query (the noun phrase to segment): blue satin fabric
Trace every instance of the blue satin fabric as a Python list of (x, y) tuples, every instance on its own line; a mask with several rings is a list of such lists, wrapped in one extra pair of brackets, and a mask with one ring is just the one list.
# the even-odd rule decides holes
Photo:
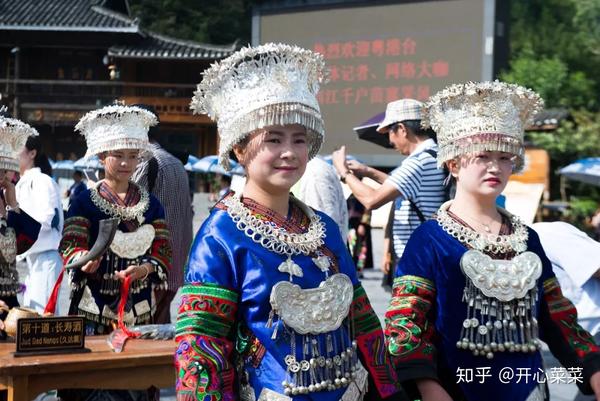
[[(436, 297), (429, 314), (429, 324), (433, 323), (435, 328), (434, 344), (437, 351), (437, 366), (439, 375), (445, 386), (461, 393), (466, 400), (478, 401), (482, 400), (493, 401), (524, 401), (538, 383), (530, 377), (527, 384), (523, 376), (520, 383), (516, 383), (518, 368), (527, 368), (532, 375), (544, 370), (540, 353), (496, 352), (491, 360), (483, 356), (475, 356), (468, 350), (457, 349), (456, 343), (460, 338), (461, 327), (467, 315), (467, 304), (461, 301), (466, 283), (466, 279), (460, 268), (460, 259), (467, 249), (461, 242), (447, 234), (435, 220), (430, 220), (421, 225), (412, 235), (396, 268), (395, 276), (416, 275), (432, 281), (436, 290)], [(547, 304), (543, 301), (543, 281), (554, 276), (551, 265), (544, 252), (536, 233), (528, 227), (529, 237), (527, 244), (529, 251), (536, 253), (542, 259), (543, 271), (537, 282), (538, 292), (537, 313), (542, 341), (544, 325), (549, 324), (546, 313), (540, 313), (541, 308), (547, 308)], [(472, 383), (461, 383), (457, 385), (459, 368), (464, 369), (471, 368), (474, 374)], [(502, 368), (511, 368), (515, 375), (508, 385), (503, 383), (498, 379)], [(490, 367), (491, 377), (486, 377), (483, 384), (475, 375), (476, 368)]]
[[(285, 356), (291, 353), (289, 334), (280, 323), (276, 340), (270, 339), (278, 320), (274, 320), (272, 329), (266, 327), (271, 310), (270, 297), (272, 286), (281, 281), (289, 281), (289, 274), (279, 272), (278, 267), (286, 258), (267, 249), (256, 243), (237, 228), (226, 211), (214, 209), (195, 237), (186, 268), (185, 280), (187, 284), (198, 283), (212, 283), (235, 291), (239, 294), (238, 321), (243, 321), (265, 347), (266, 353), (257, 369), (247, 363), (245, 367), (249, 375), (250, 385), (254, 388), (257, 399), (264, 386), (283, 395), (282, 381), (286, 380)], [(341, 272), (349, 276), (355, 287), (358, 283), (355, 269), (348, 251), (340, 236), (338, 227), (331, 218), (317, 211), (317, 213), (326, 224), (326, 233), (325, 244), (338, 259)], [(303, 277), (294, 277), (293, 282), (304, 289), (317, 287), (326, 277), (307, 255), (293, 256), (293, 261), (303, 268)], [(329, 392), (325, 391), (305, 395), (293, 396), (294, 400), (310, 400), (327, 401), (339, 399), (345, 388)], [(296, 358), (302, 359), (302, 337), (296, 334)], [(351, 339), (343, 325), (336, 332), (337, 339), (342, 332), (347, 347)], [(319, 341), (324, 347), (325, 343), (325, 335), (321, 335)], [(335, 348), (338, 354), (342, 349), (338, 344)]]
[(31, 241), (32, 244), (37, 240), (39, 232), (41, 228), (41, 224), (34, 219), (21, 209), (19, 213), (10, 210), (7, 214), (7, 226), (14, 228), (17, 237), (21, 235), (27, 237), (27, 239)]

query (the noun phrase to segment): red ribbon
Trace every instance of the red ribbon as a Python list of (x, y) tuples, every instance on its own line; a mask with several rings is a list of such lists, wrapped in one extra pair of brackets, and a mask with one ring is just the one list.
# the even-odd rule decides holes
[(120, 300), (118, 308), (118, 326), (128, 337), (132, 337), (134, 338), (138, 337), (142, 334), (138, 332), (133, 332), (128, 329), (123, 320), (125, 308), (126, 303), (128, 298), (131, 281), (131, 276), (127, 276), (123, 282), (122, 282), (120, 294)]
[[(129, 337), (137, 338), (141, 335), (139, 332), (133, 332), (128, 329), (123, 320), (126, 305), (129, 293), (129, 289), (131, 284), (131, 276), (127, 276), (121, 285), (120, 300), (118, 307), (118, 327)], [(63, 267), (57, 279), (50, 297), (44, 311), (44, 315), (55, 313), (58, 297), (64, 274), (65, 268)]]
[(64, 265), (58, 277), (53, 289), (46, 306), (44, 310), (44, 316), (49, 314), (54, 315), (55, 313), (57, 303), (61, 285), (63, 278), (65, 269)]

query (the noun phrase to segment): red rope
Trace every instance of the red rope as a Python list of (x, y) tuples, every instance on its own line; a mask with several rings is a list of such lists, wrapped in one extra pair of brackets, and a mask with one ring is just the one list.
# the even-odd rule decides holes
[(43, 313), (46, 315), (51, 314), (52, 316), (55, 312), (61, 285), (63, 279), (65, 268), (63, 266), (55, 284), (49, 299)]
[(131, 276), (127, 276), (122, 283), (121, 288), (120, 300), (118, 308), (118, 327), (129, 337), (137, 338), (141, 335), (139, 332), (133, 332), (128, 329), (123, 320), (125, 307), (128, 298), (131, 281)]

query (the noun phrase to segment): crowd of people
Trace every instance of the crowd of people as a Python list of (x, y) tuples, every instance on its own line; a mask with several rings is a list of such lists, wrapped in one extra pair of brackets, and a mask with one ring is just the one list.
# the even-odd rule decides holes
[[(406, 159), (388, 174), (347, 158), (345, 146), (333, 153), (333, 168), (317, 156), (326, 134), (316, 94), (328, 75), (321, 55), (295, 46), (273, 43), (242, 49), (206, 70), (190, 105), (194, 112), (208, 115), (218, 125), (220, 165), (229, 171), (231, 158), (245, 167), (246, 180), (242, 190), (231, 190), (228, 182), (193, 240), (187, 176), (182, 164), (157, 144), (153, 129), (158, 124), (156, 113), (142, 105), (109, 105), (84, 115), (75, 128), (86, 138), (87, 156), (98, 156), (104, 168), (105, 178), (89, 188), (71, 187), (69, 207), (63, 220), (58, 189), (46, 171), (47, 163), (34, 128), (9, 116), (0, 117), (0, 306), (17, 306), (17, 293), (24, 290), (23, 305), (43, 312), (64, 265), (81, 261), (82, 267), (68, 271), (71, 291), (69, 310), (56, 313), (84, 315), (87, 335), (108, 334), (118, 327), (170, 322), (169, 306), (178, 289), (182, 295), (175, 326), (177, 400), (485, 400), (535, 401), (549, 399), (547, 383), (540, 380), (503, 381), (499, 373), (506, 367), (538, 373), (544, 369), (540, 348), (543, 340), (564, 366), (581, 369), (580, 391), (600, 397), (600, 351), (591, 334), (598, 333), (598, 317), (591, 313), (578, 324), (576, 307), (560, 291), (563, 284), (579, 309), (594, 309), (597, 243), (566, 227), (529, 226), (496, 204), (511, 174), (520, 170), (524, 162), (524, 128), (544, 104), (538, 95), (527, 88), (495, 81), (452, 85), (423, 103), (408, 98), (391, 102), (378, 129)], [(383, 253), (392, 293), (383, 328), (359, 279), (363, 268), (373, 264), (370, 230), (370, 212), (392, 201), (386, 245), (374, 250)], [(146, 393), (70, 389), (59, 393), (64, 400), (142, 400), (151, 396)], [(99, 235), (99, 225), (105, 219), (118, 219), (118, 233), (103, 254), (88, 254)], [(555, 241), (584, 241), (590, 264), (580, 269), (567, 254), (556, 252)], [(22, 288), (15, 269), (17, 253), (28, 261), (28, 280)], [(486, 380), (461, 380), (460, 370), (487, 368)], [(340, 182), (347, 184), (353, 195), (347, 205)], [(377, 190), (363, 183), (366, 176), (381, 184)], [(118, 306), (123, 296), (128, 300), (121, 315)]]

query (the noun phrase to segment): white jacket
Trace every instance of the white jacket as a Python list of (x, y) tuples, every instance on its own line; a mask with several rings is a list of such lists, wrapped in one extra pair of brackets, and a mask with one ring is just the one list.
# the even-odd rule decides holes
[(24, 173), (16, 185), (16, 197), (20, 208), (41, 224), (41, 228), (37, 240), (25, 255), (33, 254), (50, 250), (58, 250), (59, 245), (61, 240), (64, 220), (60, 192), (58, 185), (51, 177), (41, 172), (40, 168), (31, 168)]

